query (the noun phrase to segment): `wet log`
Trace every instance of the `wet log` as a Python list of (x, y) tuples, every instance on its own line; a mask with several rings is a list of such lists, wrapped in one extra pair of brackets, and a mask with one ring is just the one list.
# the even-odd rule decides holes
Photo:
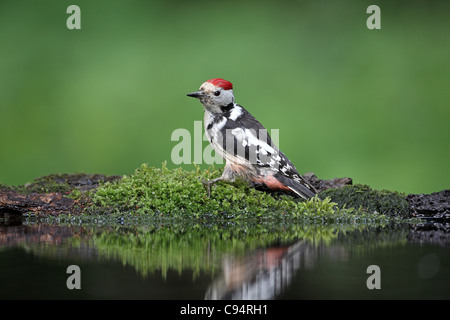
[(63, 213), (69, 214), (70, 213), (74, 213), (76, 201), (75, 200), (64, 196), (60, 193), (46, 193), (40, 194), (36, 193), (24, 194), (20, 194), (14, 191), (4, 191), (0, 190), (0, 212), (7, 213), (17, 213), (21, 214), (38, 212), (44, 214), (50, 214), (57, 215)]

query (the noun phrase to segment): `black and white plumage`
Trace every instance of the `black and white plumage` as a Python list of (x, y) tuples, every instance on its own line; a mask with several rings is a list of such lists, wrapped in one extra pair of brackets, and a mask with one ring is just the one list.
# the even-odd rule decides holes
[(232, 85), (229, 81), (220, 78), (216, 78), (207, 81), (202, 84), (199, 91), (188, 94), (188, 96), (198, 98), (204, 107), (204, 123), (206, 135), (213, 148), (227, 161), (222, 176), (209, 182), (204, 182), (209, 193), (210, 185), (220, 180), (233, 181), (237, 175), (248, 181), (256, 188), (283, 192), (306, 199), (313, 197), (317, 194), (316, 190), (300, 175), (292, 163), (278, 148), (272, 141), (267, 131), (258, 120), (251, 115), (246, 109), (235, 103)]

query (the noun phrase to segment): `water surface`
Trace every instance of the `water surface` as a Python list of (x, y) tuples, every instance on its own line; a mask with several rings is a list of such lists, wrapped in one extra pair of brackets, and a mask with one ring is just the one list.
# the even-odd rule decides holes
[[(132, 226), (119, 224), (37, 223), (31, 220), (18, 220), (2, 219), (0, 226), (0, 299), (450, 299), (450, 247), (448, 224), (436, 223), (376, 225), (339, 225), (265, 222), (183, 223), (148, 223)], [(72, 274), (66, 271), (71, 264), (80, 267), (80, 289), (68, 289), (67, 280)], [(377, 265), (380, 271), (377, 279), (380, 289), (369, 289), (366, 282), (373, 273), (367, 273), (367, 267)]]

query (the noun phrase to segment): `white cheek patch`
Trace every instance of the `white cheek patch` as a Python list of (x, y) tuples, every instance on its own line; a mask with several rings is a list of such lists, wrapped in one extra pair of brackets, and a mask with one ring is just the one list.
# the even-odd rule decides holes
[(228, 105), (231, 103), (234, 103), (234, 96), (233, 91), (232, 89), (228, 90), (222, 90), (221, 88), (221, 93), (216, 99), (216, 103), (223, 106)]

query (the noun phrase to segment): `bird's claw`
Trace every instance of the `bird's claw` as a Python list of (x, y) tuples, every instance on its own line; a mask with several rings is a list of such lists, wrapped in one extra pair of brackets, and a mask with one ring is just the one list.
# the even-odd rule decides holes
[(207, 192), (207, 196), (208, 198), (210, 197), (211, 189), (211, 182), (209, 181), (204, 180), (200, 178), (199, 179), (202, 183), (204, 187), (206, 192)]
[(200, 179), (203, 184), (204, 187), (207, 193), (207, 197), (210, 198), (211, 192), (211, 186), (215, 184), (220, 178), (216, 179), (215, 179), (208, 181), (201, 179)]
[(211, 190), (211, 183), (208, 181), (202, 180), (203, 185), (207, 193), (207, 197), (210, 198)]

